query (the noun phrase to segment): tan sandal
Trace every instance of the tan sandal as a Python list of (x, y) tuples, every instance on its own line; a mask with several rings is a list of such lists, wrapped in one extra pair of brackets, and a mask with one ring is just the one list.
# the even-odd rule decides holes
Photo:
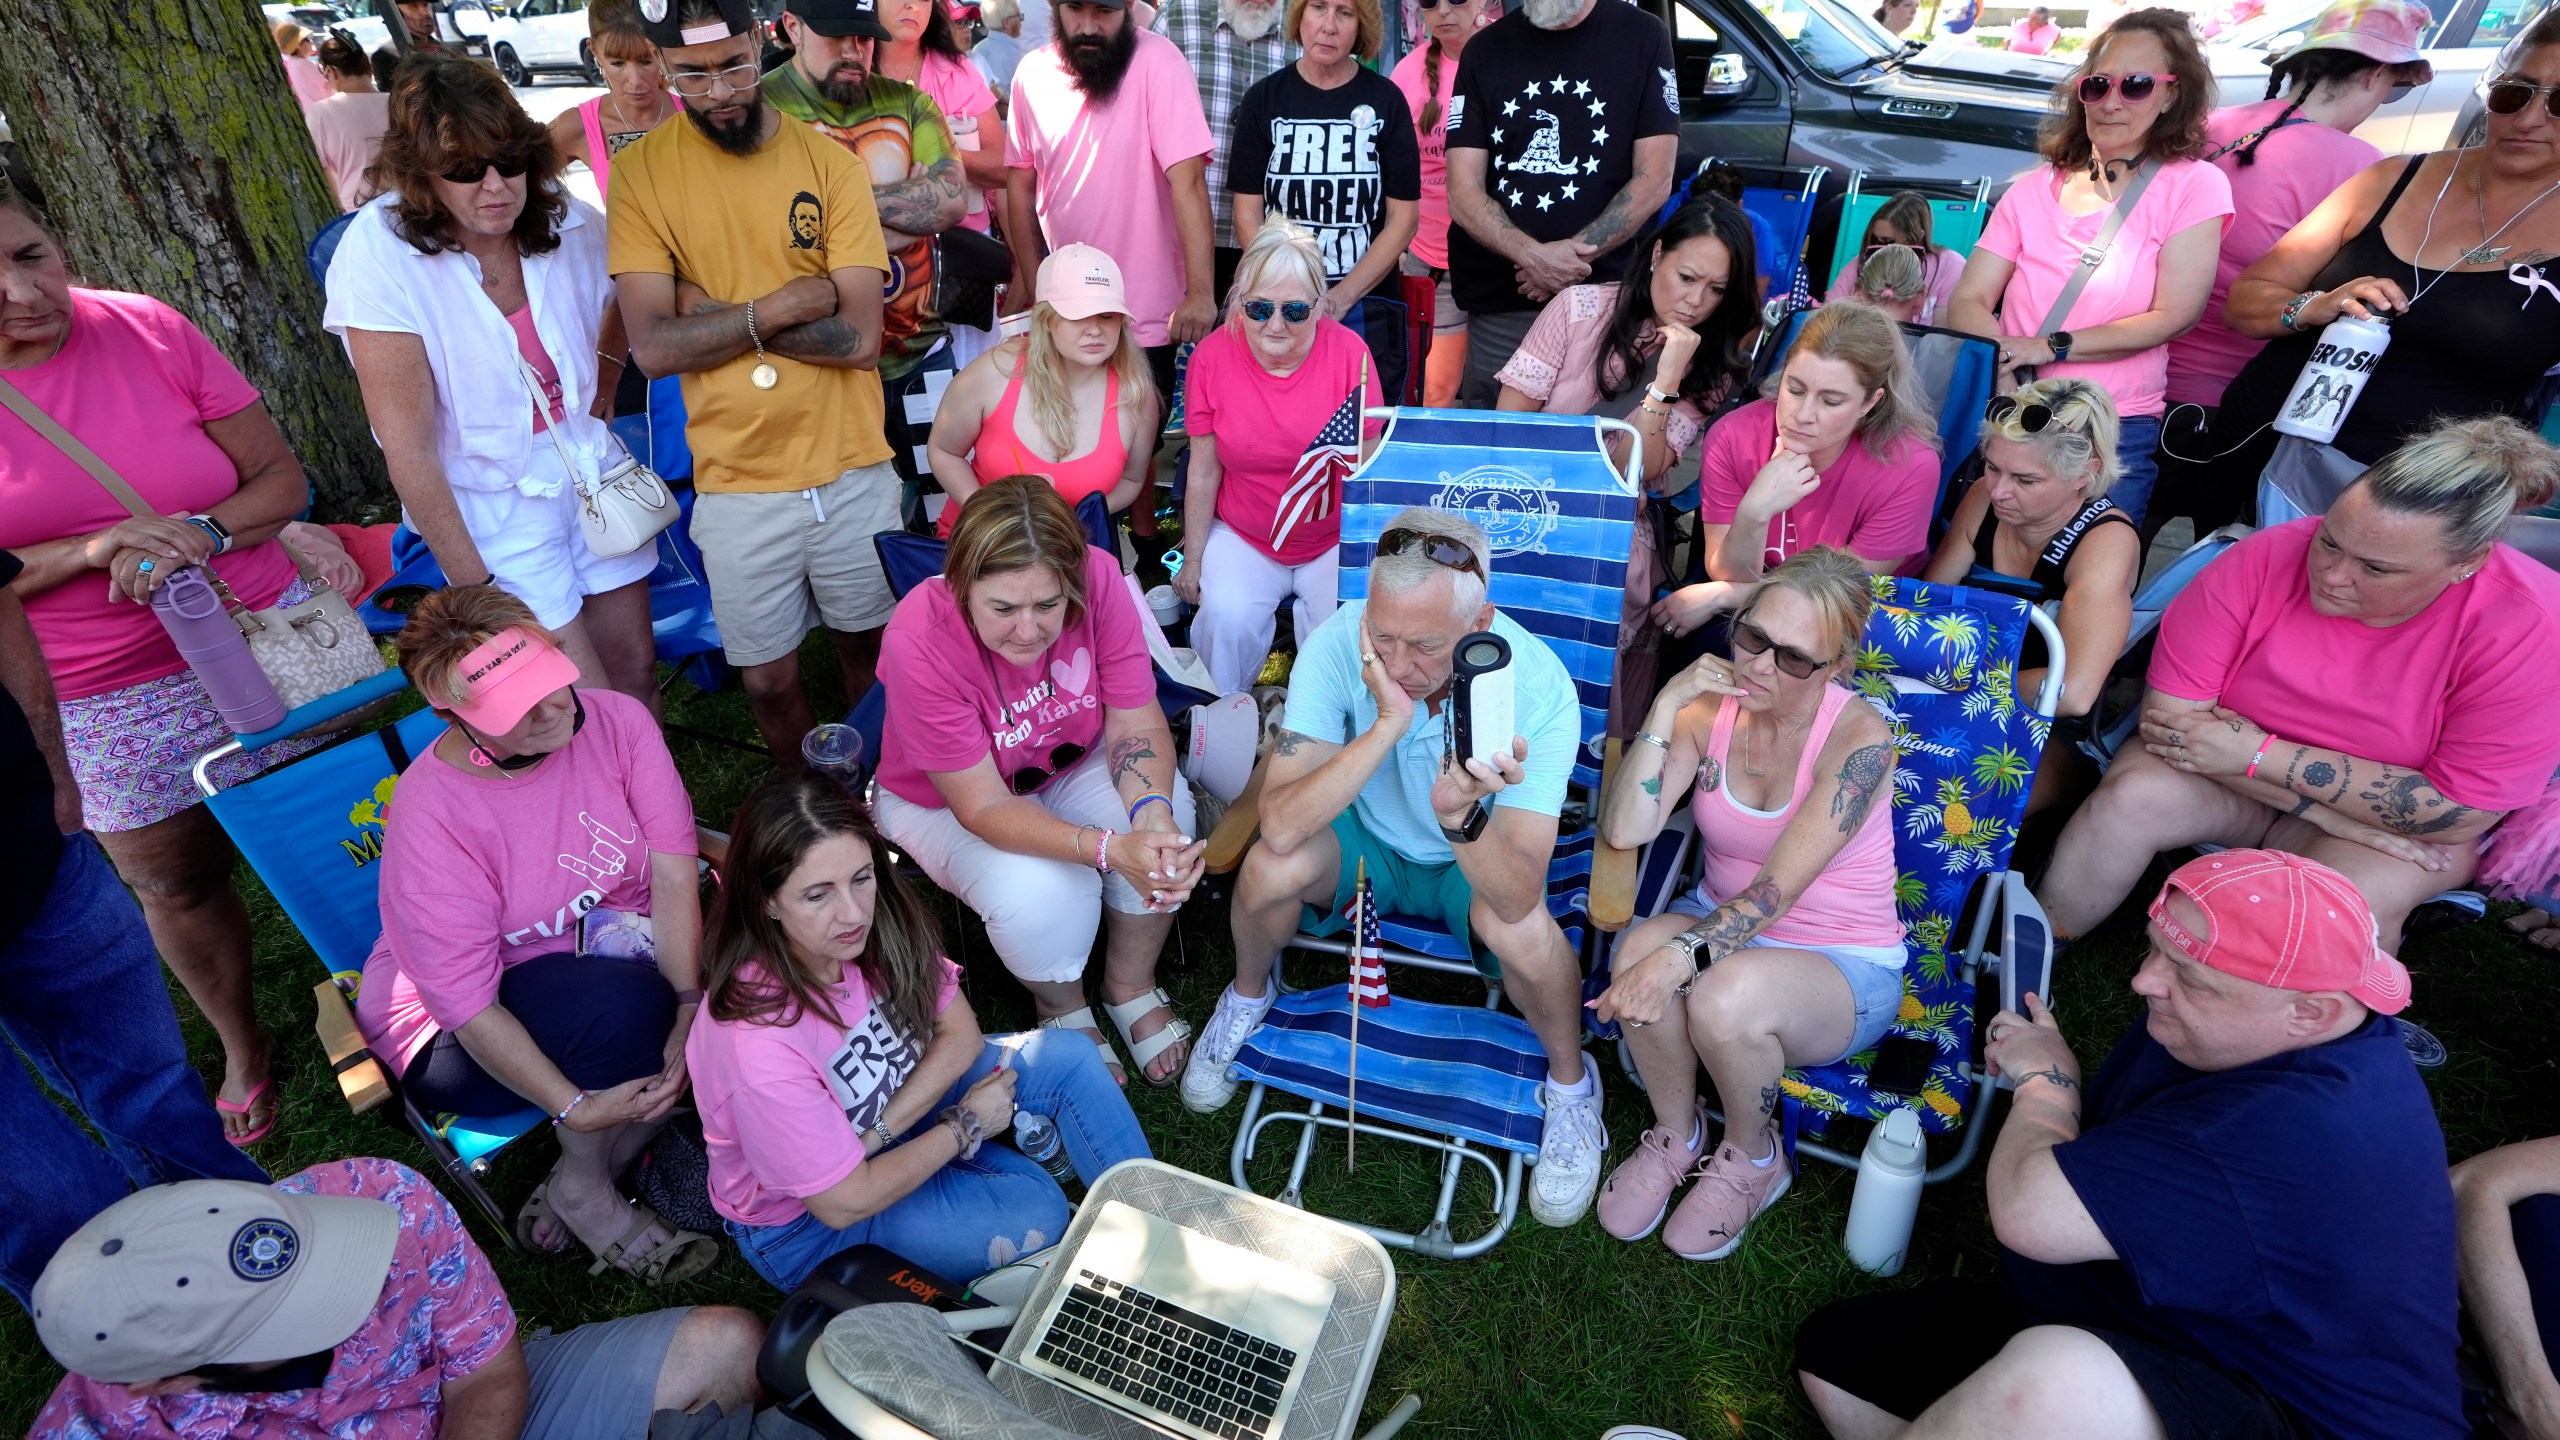
[[(1187, 1043), (1195, 1031), (1173, 1011), (1172, 1000), (1160, 985), (1139, 996), (1117, 1004), (1106, 1002), (1104, 1008), (1129, 1050), (1138, 1078), (1152, 1089), (1163, 1089), (1176, 1083), (1181, 1073), (1179, 1066), (1159, 1080), (1145, 1068), (1172, 1047)], [(1132, 1034), (1136, 1023), (1159, 1010), (1167, 1011), (1168, 1019), (1162, 1028), (1141, 1040)]]
[[(573, 1231), (548, 1205), (548, 1180), (538, 1184), (515, 1216), (512, 1232), (517, 1244), (528, 1253), (556, 1256), (569, 1253), (578, 1243)], [(546, 1222), (555, 1226), (566, 1239), (556, 1244), (546, 1245), (537, 1240), (537, 1228)]]
[(1037, 1017), (1037, 1029), (1080, 1032), (1087, 1035), (1100, 1051), (1104, 1064), (1111, 1070), (1116, 1085), (1125, 1088), (1127, 1075), (1093, 1013), (1090, 1004), (1062, 1015)]
[[(633, 1203), (633, 1223), (615, 1243), (593, 1251), (597, 1259), (587, 1273), (598, 1277), (610, 1271), (621, 1271), (657, 1288), (691, 1279), (714, 1265), (719, 1255), (718, 1242), (700, 1233), (676, 1229), (649, 1206)], [(653, 1226), (666, 1228), (672, 1234), (642, 1256), (636, 1266), (625, 1267), (621, 1261)]]

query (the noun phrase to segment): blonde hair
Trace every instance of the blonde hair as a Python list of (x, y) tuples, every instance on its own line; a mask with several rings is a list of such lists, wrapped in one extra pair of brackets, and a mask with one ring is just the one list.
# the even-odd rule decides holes
[(2054, 418), (2041, 432), (2026, 432), (2015, 411), (1998, 421), (1986, 419), (1980, 433), (2038, 448), (2058, 477), (2089, 472), (2093, 462), (2097, 465), (2087, 484), (2086, 499), (2094, 500), (2107, 492), (2119, 477), (2120, 422), (2110, 394), (2083, 379), (2054, 378), (2033, 381), (2010, 393), (2020, 406), (2041, 404), (2052, 410)]
[(2446, 547), (2457, 557), (2476, 556), (2493, 544), (2514, 512), (2548, 504), (2560, 490), (2560, 450), (2511, 417), (2492, 416), (2444, 422), (2407, 440), (2356, 481), (2385, 510), (2435, 517), (2444, 528)]
[(1321, 251), (1310, 230), (1285, 216), (1269, 215), (1238, 261), (1226, 303), (1233, 319), (1241, 319), (1240, 302), (1265, 286), (1275, 268), (1285, 276), (1294, 275), (1308, 286), (1310, 300), (1320, 300), (1328, 288)]
[(443, 587), (418, 601), (395, 641), (400, 668), (434, 708), (452, 710), (471, 698), (460, 665), (469, 654), (505, 630), (519, 628), (558, 648), (558, 638), (540, 624), (524, 601), (490, 583)]
[[(1052, 452), (1061, 459), (1071, 457), (1076, 436), (1076, 414), (1068, 376), (1069, 363), (1058, 349), (1051, 328), (1059, 316), (1049, 303), (1041, 300), (1032, 307), (1030, 329), (1025, 333), (1020, 371), (1035, 423)], [(1128, 317), (1123, 315), (1118, 347), (1106, 364), (1118, 375), (1120, 406), (1124, 411), (1155, 403), (1157, 398), (1153, 375), (1142, 349), (1136, 344)], [(1118, 416), (1104, 416), (1105, 425), (1116, 425)]]
[(987, 483), (963, 503), (948, 542), (943, 577), (955, 604), (966, 612), (971, 586), (986, 576), (1042, 566), (1054, 572), (1066, 599), (1066, 624), (1077, 624), (1086, 608), (1085, 567), (1090, 541), (1074, 511), (1047, 479), (1031, 475), (1009, 475)]
[(1854, 661), (1874, 602), (1874, 583), (1865, 562), (1847, 550), (1817, 544), (1790, 557), (1763, 575), (1736, 620), (1748, 619), (1762, 601), (1775, 590), (1790, 590), (1806, 599), (1831, 629), (1838, 661)]
[[(1383, 41), (1383, 18), (1380, 0), (1350, 0), (1355, 18), (1355, 38), (1352, 52), (1360, 60), (1376, 60)], [(1301, 19), (1311, 0), (1288, 0), (1281, 27), (1283, 37), (1292, 44), (1300, 44)]]
[(1856, 435), (1871, 455), (1884, 459), (1895, 446), (1906, 439), (1937, 451), (1940, 445), (1933, 412), (1924, 395), (1899, 325), (1874, 305), (1845, 300), (1828, 303), (1810, 313), (1784, 359), (1762, 388), (1765, 395), (1776, 397), (1788, 368), (1797, 357), (1807, 355), (1843, 362), (1853, 370), (1863, 391), (1883, 393), (1857, 424)]
[(601, 0), (588, 8), (591, 45), (598, 55), (609, 54), (618, 59), (645, 61), (656, 58), (656, 48), (647, 35), (635, 0)]
[(1892, 244), (1881, 247), (1861, 262), (1856, 287), (1857, 300), (1870, 304), (1900, 303), (1922, 298), (1925, 281), (1925, 271), (1919, 253), (1906, 245)]

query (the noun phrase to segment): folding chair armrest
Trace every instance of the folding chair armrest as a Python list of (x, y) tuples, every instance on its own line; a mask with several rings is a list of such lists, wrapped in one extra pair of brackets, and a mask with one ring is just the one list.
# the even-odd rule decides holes
[(1259, 831), (1259, 800), (1266, 779), (1271, 756), (1267, 751), (1257, 759), (1245, 788), (1227, 809), (1208, 839), (1204, 858), (1208, 873), (1225, 874), (1235, 871)]
[(696, 830), (698, 856), (713, 868), (724, 866), (731, 838), (728, 834), (697, 822)]
[[(1633, 920), (1638, 882), (1639, 852), (1612, 846), (1603, 841), (1595, 841), (1587, 914), (1597, 928), (1606, 933), (1622, 932)], [(1622, 740), (1612, 737), (1605, 741), (1600, 792), (1603, 801), (1610, 792), (1615, 768), (1621, 757)]]
[(315, 1029), (352, 1113), (363, 1114), (390, 1099), (390, 1089), (380, 1062), (369, 1048), (356, 1023), (344, 992), (332, 977), (315, 985), (316, 1016)]

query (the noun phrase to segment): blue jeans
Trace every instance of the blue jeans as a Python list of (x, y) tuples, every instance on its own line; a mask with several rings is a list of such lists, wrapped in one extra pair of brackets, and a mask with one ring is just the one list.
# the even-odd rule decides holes
[(200, 1078), (189, 1066), (175, 1011), (143, 916), (92, 836), (68, 837), (45, 905), (16, 940), (0, 946), (0, 1028), (34, 1067), (45, 1086), (71, 1102), (100, 1138), (93, 1138), (16, 1064), (0, 1062), (0, 1214), (0, 1281), (24, 1306), (38, 1277), (63, 1239), (138, 1187), (195, 1178), (235, 1179), (265, 1185), (270, 1177), (228, 1141)]
[[(974, 1160), (953, 1160), (879, 1214), (840, 1230), (807, 1214), (788, 1224), (757, 1227), (729, 1221), (726, 1227), (753, 1268), (781, 1291), (791, 1292), (820, 1262), (857, 1244), (874, 1243), (946, 1278), (961, 1282), (1058, 1242), (1072, 1211), (1059, 1185), (1034, 1162), (991, 1135)], [(1010, 1051), (1017, 1112), (1046, 1114), (1054, 1120), (1074, 1168), (1088, 1183), (1118, 1162), (1152, 1154), (1133, 1112), (1104, 1067), (1098, 1048), (1080, 1032), (1043, 1030), (987, 1041), (977, 1062), (935, 1105), (932, 1115), (956, 1103)], [(937, 1123), (930, 1115), (907, 1133), (920, 1135)]]
[(2163, 422), (2159, 416), (2129, 416), (2120, 418), (2120, 436), (2117, 451), (2119, 477), (2106, 494), (2140, 527), (2159, 476), (2156, 455)]

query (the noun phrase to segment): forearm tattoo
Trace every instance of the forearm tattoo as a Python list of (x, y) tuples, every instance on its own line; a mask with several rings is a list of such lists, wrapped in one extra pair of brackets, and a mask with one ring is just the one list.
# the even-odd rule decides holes
[(940, 212), (943, 204), (966, 196), (962, 167), (957, 161), (945, 161), (907, 180), (874, 190), (875, 207), (883, 226), (914, 235), (932, 234), (946, 227)]
[(2018, 1088), (2023, 1088), (2030, 1080), (2041, 1079), (2049, 1081), (2058, 1089), (2072, 1093), (2079, 1089), (2079, 1081), (2056, 1067), (2047, 1068), (2021, 1073), (2014, 1077)]
[(2303, 796), (2286, 812), (2288, 816), (2297, 817), (2305, 815), (2316, 802), (2310, 796)]
[(1748, 941), (1783, 909), (1782, 895), (1775, 880), (1762, 877), (1686, 932), (1701, 937), (1707, 965), (1716, 962)]
[(2464, 822), (2472, 813), (2470, 808), (2449, 802), (2418, 772), (2385, 765), (2358, 798), (2371, 805), (2382, 826), (2404, 836), (2421, 836), (2439, 833)]
[(1657, 775), (1643, 780), (1639, 782), (1640, 787), (1647, 795), (1658, 799), (1662, 789), (1662, 778)]
[(766, 349), (797, 359), (810, 360), (841, 360), (857, 354), (863, 346), (862, 329), (839, 316), (828, 316), (780, 331), (765, 338)]
[(1123, 776), (1138, 774), (1142, 780), (1146, 778), (1140, 771), (1140, 761), (1156, 759), (1156, 754), (1146, 737), (1132, 736), (1115, 743), (1110, 752), (1113, 767), (1112, 779), (1115, 786)]
[(1883, 782), (1889, 766), (1889, 746), (1879, 743), (1862, 747), (1848, 756), (1838, 777), (1839, 787), (1832, 799), (1830, 813), (1839, 820), (1839, 832), (1845, 835), (1855, 834), (1868, 817), (1877, 791)]

